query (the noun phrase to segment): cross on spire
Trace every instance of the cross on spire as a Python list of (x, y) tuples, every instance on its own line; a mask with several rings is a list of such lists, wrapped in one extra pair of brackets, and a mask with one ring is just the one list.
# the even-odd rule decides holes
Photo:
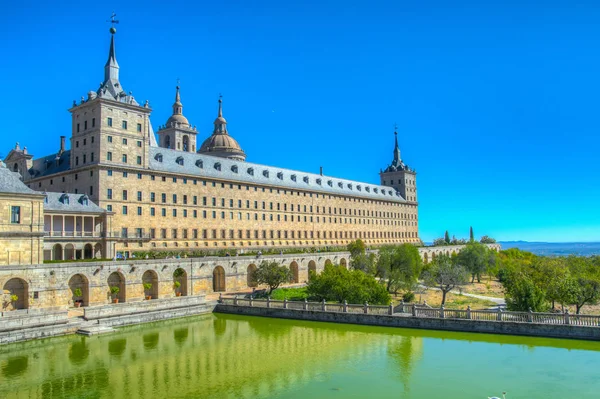
[(107, 22), (110, 22), (112, 27), (113, 29), (114, 27), (114, 25), (119, 23), (119, 21), (115, 19), (116, 17), (116, 13), (113, 11), (111, 16), (109, 21), (108, 19)]

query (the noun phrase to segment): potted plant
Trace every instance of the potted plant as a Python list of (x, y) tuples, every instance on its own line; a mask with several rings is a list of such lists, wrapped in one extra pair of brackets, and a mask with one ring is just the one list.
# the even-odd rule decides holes
[(176, 292), (176, 296), (181, 296), (181, 292), (179, 290), (181, 283), (179, 281), (175, 281), (173, 285), (173, 289), (174, 288)]
[(13, 295), (10, 295), (10, 300), (13, 304), (18, 301), (19, 297), (15, 294), (11, 294)]
[(74, 295), (76, 299), (74, 302), (74, 306), (77, 308), (79, 308), (82, 304), (82, 299), (81, 299), (83, 295), (82, 291), (80, 288), (76, 288), (74, 291)]
[(147, 300), (151, 300), (152, 299), (152, 295), (149, 295), (150, 291), (152, 288), (152, 283), (143, 283), (143, 286), (146, 294), (145, 296)]
[(117, 296), (120, 290), (119, 287), (115, 286), (111, 286), (113, 287), (110, 287), (110, 293), (112, 297), (112, 301), (113, 303), (117, 303), (119, 302), (119, 298)]

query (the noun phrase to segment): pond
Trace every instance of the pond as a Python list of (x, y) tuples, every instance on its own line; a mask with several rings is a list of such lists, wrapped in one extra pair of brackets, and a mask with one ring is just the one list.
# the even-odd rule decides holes
[(213, 314), (124, 328), (115, 333), (93, 337), (71, 336), (0, 346), (0, 398), (281, 398), (404, 398), (408, 399), (451, 398), (485, 398), (507, 392), (507, 398), (599, 398), (600, 380), (597, 376), (600, 359), (600, 343), (578, 341), (359, 326), (229, 315)]

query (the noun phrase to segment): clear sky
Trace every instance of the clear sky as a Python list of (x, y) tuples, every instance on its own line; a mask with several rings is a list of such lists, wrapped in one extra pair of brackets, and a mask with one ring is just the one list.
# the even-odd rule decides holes
[(240, 142), (250, 161), (313, 172), (323, 166), (325, 174), (378, 184), (378, 172), (392, 161), (393, 127), (397, 122), (403, 160), (418, 171), (420, 235), (427, 242), (447, 231), (466, 238), (471, 224), (477, 237), (486, 234), (501, 240), (600, 241), (600, 178), (599, 139), (600, 3), (596, 1), (334, 1), (330, 0), (276, 1), (216, 1), (66, 2), (9, 2), (4, 4), (0, 46), (1, 119), (0, 154), (6, 155), (17, 140), (37, 157), (57, 151), (60, 135), (70, 135), (69, 106), (101, 83), (110, 39), (108, 19), (113, 9), (118, 15), (116, 46), (122, 86), (141, 103), (148, 98), (153, 109), (151, 119), (155, 129), (170, 116), (176, 82), (180, 78), (184, 113), (204, 138), (211, 133), (219, 92), (224, 95), (224, 112), (231, 134)]

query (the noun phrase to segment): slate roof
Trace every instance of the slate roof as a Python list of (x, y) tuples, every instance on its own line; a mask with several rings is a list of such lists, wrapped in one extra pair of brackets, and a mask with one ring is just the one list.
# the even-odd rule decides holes
[(0, 193), (23, 194), (42, 194), (35, 191), (26, 186), (20, 179), (21, 175), (17, 172), (13, 172), (5, 167), (0, 165)]
[(44, 157), (32, 160), (32, 168), (28, 171), (31, 177), (31, 178), (35, 178), (62, 172), (70, 169), (70, 149), (62, 153), (59, 157), (57, 161), (58, 152)]
[(151, 170), (162, 171), (191, 175), (201, 177), (222, 179), (239, 183), (250, 183), (296, 190), (309, 190), (329, 194), (353, 196), (377, 200), (381, 200), (404, 203), (405, 199), (394, 188), (316, 174), (217, 157), (201, 154), (191, 153), (158, 147), (150, 147), (150, 159), (149, 166)]
[[(44, 211), (51, 211), (74, 212), (81, 213), (105, 213), (106, 211), (94, 203), (84, 194), (63, 193), (49, 192), (41, 193), (40, 191), (39, 194), (46, 194), (46, 199), (44, 202)], [(69, 198), (68, 203), (64, 199), (65, 196)], [(87, 206), (85, 203), (85, 199), (87, 199)]]

